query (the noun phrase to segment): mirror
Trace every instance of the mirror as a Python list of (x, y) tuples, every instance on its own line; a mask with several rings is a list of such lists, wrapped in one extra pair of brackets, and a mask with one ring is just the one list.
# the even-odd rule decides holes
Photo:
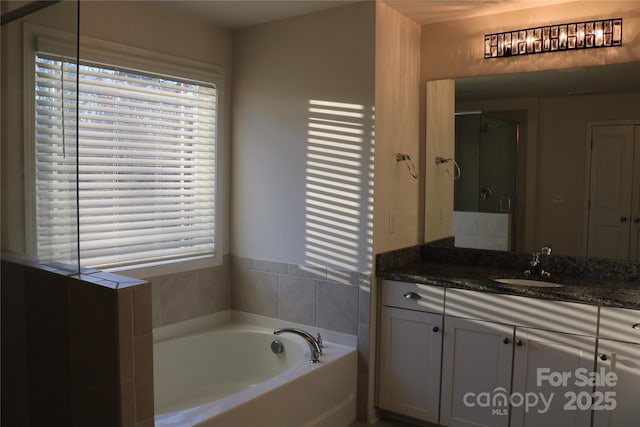
[[(515, 194), (511, 195), (484, 182), (460, 185), (456, 184), (454, 199), (476, 200), (476, 206), (491, 200), (495, 214), (508, 214), (508, 221), (494, 221), (493, 215), (483, 215), (476, 209), (456, 203), (455, 210), (459, 212), (472, 212), (470, 223), (454, 220), (454, 232), (458, 246), (474, 247), (467, 236), (459, 237), (471, 229), (484, 233), (507, 234), (508, 247), (497, 247), (490, 234), (475, 236), (477, 247), (523, 251), (539, 250), (542, 246), (551, 245), (555, 254), (637, 260), (640, 229), (640, 202), (631, 196), (640, 192), (633, 185), (640, 177), (633, 177), (633, 165), (640, 163), (640, 153), (634, 157), (634, 144), (640, 152), (640, 78), (640, 62), (575, 69), (568, 69), (456, 79), (456, 113), (483, 112), (475, 116), (479, 145), (475, 156), (456, 152), (463, 175), (481, 176), (479, 169), (493, 173), (498, 169), (515, 165)], [(505, 148), (491, 152), (490, 143), (484, 142), (488, 133), (503, 127), (502, 123), (517, 125), (516, 154), (509, 160), (504, 156)], [(473, 121), (473, 114), (457, 115), (460, 120)], [(496, 162), (478, 166), (480, 158), (491, 159)], [(610, 218), (601, 221), (599, 215)], [(595, 137), (594, 150), (591, 142)]]

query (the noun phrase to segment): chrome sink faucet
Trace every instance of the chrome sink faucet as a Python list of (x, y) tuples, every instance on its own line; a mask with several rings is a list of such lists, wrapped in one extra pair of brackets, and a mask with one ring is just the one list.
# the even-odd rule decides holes
[(308, 344), (310, 348), (311, 352), (311, 363), (319, 363), (319, 357), (322, 353), (322, 344), (321, 346), (322, 339), (318, 333), (318, 338), (314, 338), (311, 334), (303, 330), (295, 328), (279, 328), (274, 330), (273, 334), (278, 335), (282, 333), (290, 333), (301, 336)]
[(524, 273), (526, 277), (533, 276), (543, 278), (547, 278), (551, 276), (551, 273), (543, 269), (543, 260), (551, 255), (552, 250), (550, 246), (544, 246), (540, 252), (532, 252), (532, 258), (530, 262), (530, 269), (525, 270)]

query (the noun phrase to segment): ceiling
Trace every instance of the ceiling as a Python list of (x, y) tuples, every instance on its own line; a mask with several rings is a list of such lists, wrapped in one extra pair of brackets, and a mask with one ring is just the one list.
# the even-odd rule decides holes
[[(181, 1), (162, 1), (158, 3), (207, 20), (227, 29), (237, 29), (341, 6), (362, 1), (375, 1), (373, 0), (185, 0)], [(536, 7), (567, 2), (573, 0), (382, 0), (387, 4), (422, 25), (451, 20), (461, 19)]]
[(423, 25), (454, 20), (476, 17), (527, 9), (555, 4), (565, 3), (576, 0), (381, 0), (404, 15)]
[(233, 30), (315, 12), (357, 2), (360, 0), (181, 0), (179, 1), (159, 1), (158, 4), (191, 16), (195, 16), (213, 23), (223, 28)]
[[(560, 70), (458, 79), (456, 83), (456, 97), (460, 100), (515, 97), (565, 95), (570, 94), (630, 92), (640, 92), (640, 67), (634, 63), (585, 68), (578, 70)], [(328, 9), (362, 1), (375, 1), (373, 0), (183, 0), (157, 2), (175, 11), (204, 19), (224, 28), (233, 30)], [(423, 25), (441, 22), (482, 16), (567, 2), (575, 0), (381, 0), (391, 7)]]

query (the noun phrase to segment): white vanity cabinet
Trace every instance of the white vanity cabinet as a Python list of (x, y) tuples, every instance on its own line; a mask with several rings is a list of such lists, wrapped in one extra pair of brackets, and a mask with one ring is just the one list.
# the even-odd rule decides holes
[[(586, 305), (456, 289), (447, 289), (445, 309), (445, 330), (443, 350), (443, 367), (440, 423), (447, 427), (470, 426), (567, 426), (589, 426), (591, 417), (591, 410), (566, 411), (566, 393), (578, 393), (592, 388), (582, 388), (575, 385), (574, 376), (577, 369), (593, 370), (597, 327), (597, 307)], [(571, 375), (566, 384), (554, 385), (547, 381), (538, 382), (539, 368), (550, 374)], [(535, 406), (519, 405), (520, 397), (533, 399), (534, 394), (539, 398)], [(544, 405), (542, 396), (551, 404)], [(511, 406), (505, 402), (505, 398), (510, 400)]]
[(441, 410), (440, 423), (445, 426), (470, 426), (478, 426), (497, 427), (508, 426), (508, 413), (503, 412), (497, 413), (491, 408), (484, 405), (483, 395), (487, 394), (501, 393), (506, 396), (510, 393), (511, 373), (513, 352), (512, 345), (515, 327), (492, 322), (447, 316), (445, 320), (443, 347)]
[(382, 292), (378, 401), (381, 408), (448, 427), (586, 427), (626, 427), (640, 425), (640, 311), (575, 303), (398, 282), (383, 281)]
[(379, 406), (384, 409), (434, 423), (438, 422), (442, 336), (444, 289), (438, 287), (400, 282), (384, 281), (382, 285), (382, 295), (378, 399)]
[[(593, 371), (596, 340), (594, 336), (584, 336), (536, 329), (516, 327), (516, 334), (514, 344), (513, 389), (514, 396), (524, 396), (536, 405), (528, 408), (524, 405), (511, 407), (511, 427), (555, 426), (578, 427), (590, 426), (591, 412), (587, 401), (591, 395), (592, 388), (585, 376)], [(566, 377), (561, 379), (560, 374)]]
[[(597, 372), (602, 373), (602, 381), (596, 386), (594, 413), (594, 427), (624, 427), (636, 425), (640, 422), (640, 332), (640, 311), (608, 307), (602, 307), (600, 314), (600, 325), (598, 345)], [(604, 376), (611, 372), (616, 374), (615, 381)], [(611, 410), (612, 403), (615, 407)]]

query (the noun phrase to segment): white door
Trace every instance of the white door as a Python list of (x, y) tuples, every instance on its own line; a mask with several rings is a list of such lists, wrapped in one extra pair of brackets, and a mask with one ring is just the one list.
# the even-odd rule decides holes
[(629, 259), (630, 232), (632, 220), (631, 215), (631, 201), (633, 178), (634, 140), (634, 125), (603, 125), (593, 127), (592, 134), (591, 168), (590, 173), (589, 216), (587, 248), (587, 256), (592, 257), (614, 259)]
[(523, 404), (517, 407), (518, 400), (511, 410), (511, 427), (548, 427), (552, 426), (573, 427), (589, 426), (591, 418), (590, 401), (585, 404), (585, 399), (590, 399), (592, 389), (592, 385), (582, 383), (579, 376), (589, 374), (593, 371), (596, 342), (595, 337), (588, 337), (524, 328), (516, 328), (513, 379), (513, 393), (517, 396), (525, 396)]
[[(514, 327), (485, 321), (471, 320), (446, 316), (443, 343), (442, 387), (440, 424), (449, 427), (463, 427), (477, 426), (498, 427), (507, 426), (509, 419), (507, 406), (501, 404), (504, 399), (493, 406), (493, 396), (508, 396), (510, 392)], [(487, 405), (487, 396), (490, 400)]]
[(609, 381), (596, 389), (594, 407), (594, 427), (621, 427), (636, 426), (640, 424), (640, 345), (617, 341), (600, 339), (598, 345), (597, 371), (607, 373), (612, 372), (616, 374), (617, 380), (613, 382)]
[(442, 339), (442, 315), (388, 307), (382, 307), (381, 318), (382, 316), (380, 355), (379, 406), (384, 409), (434, 423), (438, 422), (439, 397)]

